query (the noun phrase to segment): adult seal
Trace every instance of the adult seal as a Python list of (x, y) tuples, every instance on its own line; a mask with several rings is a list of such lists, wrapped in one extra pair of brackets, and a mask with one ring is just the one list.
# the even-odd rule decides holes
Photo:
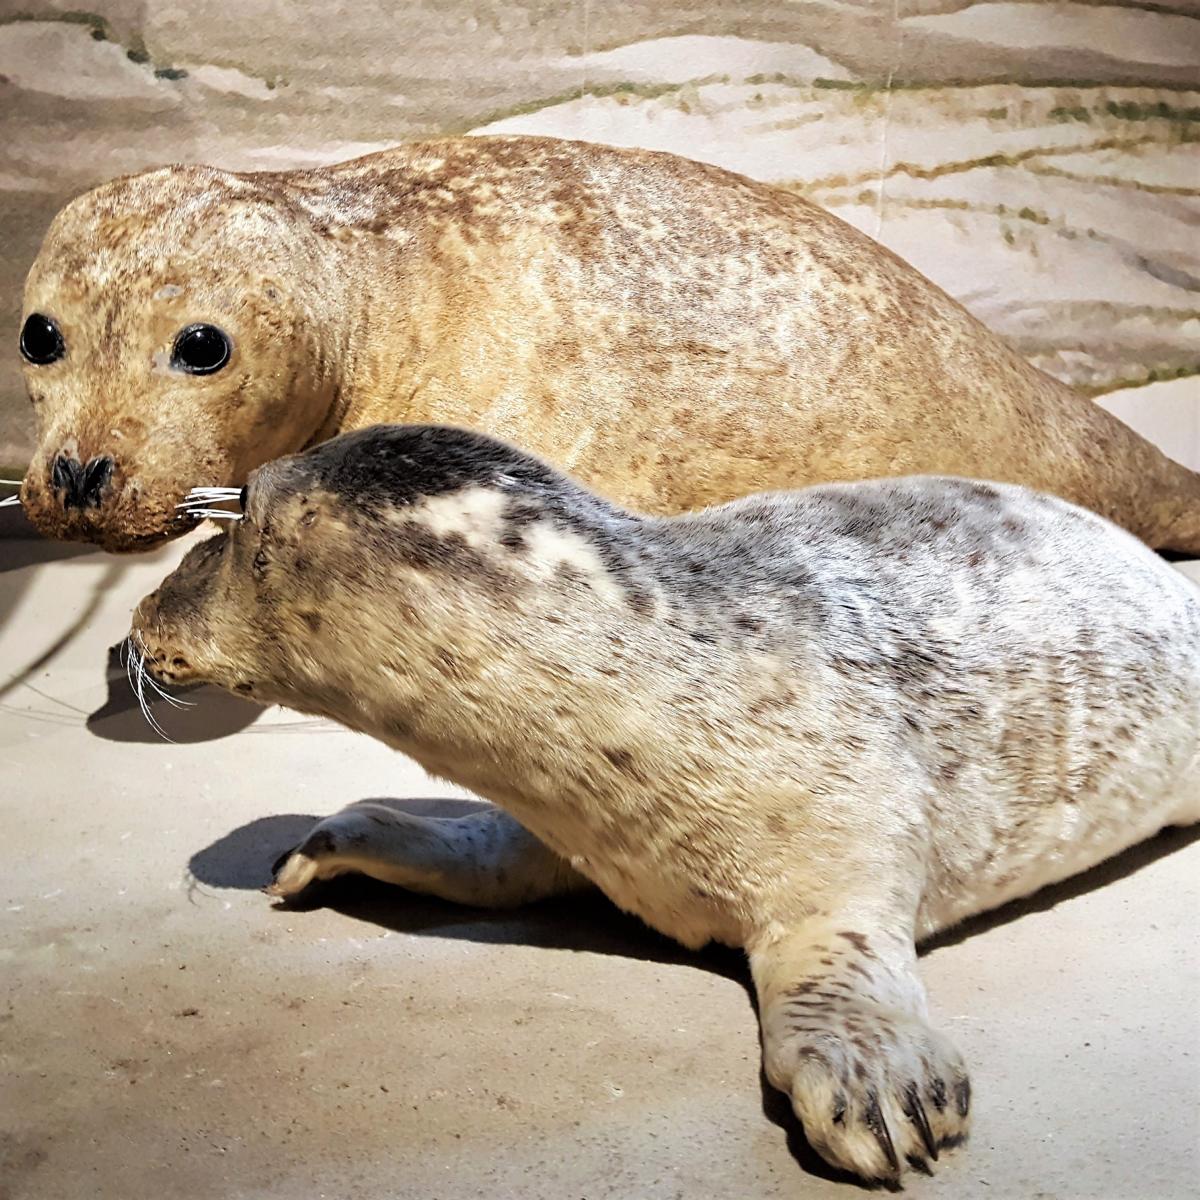
[(645, 512), (678, 513), (754, 492), (838, 479), (941, 472), (1017, 482), (1051, 491), (1106, 515), (1155, 546), (1200, 553), (1200, 481), (1097, 406), (1028, 364), (923, 276), (850, 226), (790, 192), (671, 155), (542, 138), (490, 137), (426, 141), (323, 169), (243, 174), (201, 166), (172, 166), (108, 183), (72, 201), (55, 219), (26, 282), (21, 342), (40, 441), (21, 496), (32, 522), (48, 536), (94, 541), (111, 550), (140, 550), (190, 526), (174, 508), (192, 485), (240, 486), (254, 467), (339, 433), (381, 422), (437, 422), (482, 429), (532, 449), (611, 498)]
[(617, 904), (690, 948), (714, 940), (746, 949), (758, 995), (766, 1076), (790, 1096), (810, 1142), (831, 1162), (869, 1179), (896, 1181), (909, 1162), (926, 1163), (966, 1134), (971, 1090), (960, 1053), (928, 1023), (914, 942), (947, 926), (1089, 867), (1169, 824), (1200, 820), (1200, 595), (1139, 541), (1088, 511), (1022, 488), (932, 477), (813, 487), (672, 518), (633, 516), (521, 451), (475, 433), (430, 426), (360, 431), (260, 469), (249, 484), (241, 521), (196, 548), (136, 613), (132, 640), (162, 681), (202, 681), (334, 719), (377, 738), (499, 806), (459, 820), (420, 819), (366, 803), (324, 820), (281, 866), (272, 891), (290, 897), (313, 879), (352, 870), (470, 904), (506, 905), (595, 883)]

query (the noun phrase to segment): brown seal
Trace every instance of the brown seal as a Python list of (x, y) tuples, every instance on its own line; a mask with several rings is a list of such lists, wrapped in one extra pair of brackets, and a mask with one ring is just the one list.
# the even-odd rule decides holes
[(241, 174), (200, 166), (168, 167), (105, 184), (73, 201), (55, 218), (26, 283), (23, 342), (40, 443), (22, 494), (27, 513), (44, 533), (130, 551), (184, 528), (174, 508), (191, 485), (240, 485), (255, 466), (338, 433), (379, 422), (430, 421), (474, 427), (506, 437), (563, 466), (607, 496), (647, 512), (676, 513), (756, 491), (823, 481), (916, 473), (948, 473), (1024, 483), (1056, 493), (1106, 515), (1157, 547), (1200, 552), (1200, 481), (1097, 406), (1031, 366), (922, 275), (840, 220), (790, 192), (672, 155), (541, 138), (491, 137), (427, 141), (323, 169)]
[(924, 477), (815, 487), (670, 518), (640, 517), (612, 505), (525, 453), (471, 431), (404, 427), (359, 431), (258, 470), (246, 490), (243, 519), (195, 549), (135, 615), (132, 638), (160, 679), (202, 681), (334, 719), (374, 736), (501, 807), (456, 820), (423, 819), (376, 804), (356, 805), (319, 824), (279, 869), (273, 892), (289, 897), (312, 880), (352, 870), (470, 904), (508, 905), (594, 883), (619, 905), (689, 947), (715, 940), (747, 950), (758, 996), (766, 1076), (789, 1095), (811, 1143), (834, 1164), (891, 1182), (966, 1134), (970, 1090), (961, 1055), (928, 1021), (914, 942), (959, 921), (1090, 867), (1165, 826), (1199, 819), (1200, 592), (1134, 538), (1085, 510), (1019, 487)]

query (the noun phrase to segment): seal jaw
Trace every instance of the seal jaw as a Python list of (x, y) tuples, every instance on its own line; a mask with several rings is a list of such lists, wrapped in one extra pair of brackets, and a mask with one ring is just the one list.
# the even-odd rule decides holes
[(141, 601), (132, 618), (130, 640), (142, 656), (142, 665), (159, 681), (175, 685), (215, 682), (232, 688), (236, 681), (223, 679), (214, 658), (215, 641), (210, 617), (226, 535), (218, 534), (191, 549), (177, 568), (156, 591)]

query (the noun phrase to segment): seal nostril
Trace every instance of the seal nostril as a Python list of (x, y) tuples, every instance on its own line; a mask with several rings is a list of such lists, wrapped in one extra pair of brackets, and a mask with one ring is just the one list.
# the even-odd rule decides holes
[(95, 457), (81, 470), (82, 479), (77, 489), (81, 505), (95, 507), (99, 506), (102, 493), (111, 478), (114, 464), (110, 457)]
[(79, 480), (83, 470), (82, 465), (76, 460), (66, 453), (59, 453), (53, 460), (51, 471), (51, 482), (54, 489), (63, 492), (63, 506), (69, 508), (79, 503), (77, 495)]
[(185, 658), (177, 656), (171, 659), (171, 667), (178, 669), (186, 669), (189, 665)]

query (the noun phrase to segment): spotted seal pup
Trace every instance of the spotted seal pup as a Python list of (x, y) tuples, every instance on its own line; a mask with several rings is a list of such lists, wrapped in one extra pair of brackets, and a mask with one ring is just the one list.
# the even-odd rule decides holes
[(676, 513), (758, 492), (830, 480), (916, 473), (957, 474), (1018, 482), (1056, 493), (1106, 515), (1155, 546), (1200, 553), (1200, 481), (1093, 403), (1035, 369), (923, 276), (841, 220), (788, 191), (672, 155), (543, 138), (482, 136), (417, 143), (326, 168), (256, 174), (180, 165), (112, 181), (74, 200), (55, 218), (26, 282), (21, 343), (40, 441), (21, 496), (30, 519), (47, 536), (94, 541), (111, 550), (140, 550), (190, 526), (174, 508), (191, 485), (240, 486), (255, 466), (339, 433), (383, 422), (437, 422), (473, 427), (507, 438), (558, 464), (607, 497), (647, 513)]
[(959, 1052), (928, 1024), (914, 943), (950, 925), (1091, 866), (1169, 824), (1200, 820), (1200, 595), (1139, 541), (1087, 511), (1019, 487), (928, 477), (813, 487), (672, 518), (639, 516), (605, 501), (529, 454), (477, 433), (437, 426), (363, 430), (259, 469), (248, 486), (241, 522), (197, 547), (136, 612), (132, 637), (162, 681), (204, 681), (340, 722), (376, 737), (499, 806), (458, 820), (423, 819), (361, 804), (321, 822), (280, 867), (272, 892), (291, 897), (313, 880), (353, 870), (459, 902), (508, 906), (595, 883), (617, 904), (690, 948), (714, 941), (746, 949), (758, 993), (766, 1076), (790, 1096), (811, 1144), (832, 1163), (872, 1180), (892, 1180), (965, 1136), (971, 1097)]

